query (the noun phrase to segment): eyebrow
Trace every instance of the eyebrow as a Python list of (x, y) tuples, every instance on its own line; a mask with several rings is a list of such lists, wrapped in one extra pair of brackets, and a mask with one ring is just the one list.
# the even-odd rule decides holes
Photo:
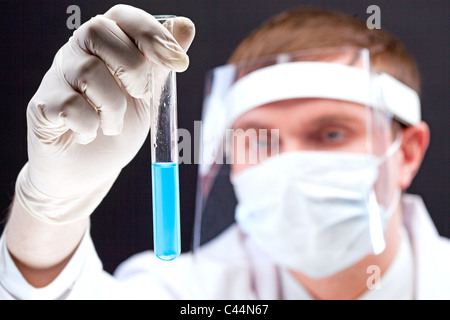
[(321, 125), (333, 123), (355, 123), (360, 124), (365, 126), (366, 124), (366, 118), (363, 119), (360, 117), (352, 115), (333, 115), (329, 116), (322, 116), (317, 119), (312, 120), (314, 121), (309, 121), (308, 124), (315, 125)]
[[(314, 127), (332, 124), (335, 123), (355, 123), (359, 126), (366, 126), (366, 118), (363, 119), (360, 117), (352, 115), (326, 115), (324, 116), (320, 116), (314, 119), (303, 124), (306, 127)], [(264, 129), (268, 130), (277, 129), (281, 128), (276, 128), (268, 123), (252, 120), (248, 120), (250, 121), (245, 121), (237, 126), (233, 126), (233, 129), (239, 129), (246, 130), (250, 129), (259, 130)]]
[(261, 130), (262, 129), (270, 130), (270, 129), (272, 126), (252, 120), (253, 121), (244, 121), (242, 125), (234, 126), (233, 125), (233, 129), (241, 129), (245, 131), (249, 129)]

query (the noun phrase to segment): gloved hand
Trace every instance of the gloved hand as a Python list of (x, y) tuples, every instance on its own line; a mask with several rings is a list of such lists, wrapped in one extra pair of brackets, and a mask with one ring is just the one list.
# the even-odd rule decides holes
[(162, 65), (180, 73), (187, 69), (189, 62), (186, 52), (193, 39), (195, 31), (193, 23), (188, 18), (175, 18), (173, 36), (153, 17), (144, 11), (125, 5), (118, 5), (109, 10), (106, 14), (98, 16), (81, 26), (58, 52), (50, 69), (45, 76), (37, 92), (29, 104), (27, 111), (29, 160), (20, 173), (16, 183), (16, 197), (30, 214), (42, 221), (53, 223), (67, 223), (89, 216), (106, 195), (123, 167), (131, 161), (146, 139), (150, 126), (150, 75), (153, 65)]

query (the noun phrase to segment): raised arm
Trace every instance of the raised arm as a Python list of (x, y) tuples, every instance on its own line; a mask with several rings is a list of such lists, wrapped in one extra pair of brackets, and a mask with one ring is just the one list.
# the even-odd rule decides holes
[(54, 62), (28, 106), (27, 113), (28, 135), (28, 162), (19, 174), (16, 184), (16, 193), (5, 232), (7, 247), (12, 258), (26, 280), (35, 287), (42, 287), (52, 282), (63, 269), (76, 249), (89, 223), (89, 217), (108, 192), (122, 169), (132, 160), (146, 139), (150, 125), (150, 85), (152, 64), (163, 65), (180, 73), (187, 69), (189, 62), (186, 52), (194, 37), (194, 24), (187, 18), (175, 18), (173, 36), (148, 13), (130, 6), (118, 5), (81, 26), (55, 56)]

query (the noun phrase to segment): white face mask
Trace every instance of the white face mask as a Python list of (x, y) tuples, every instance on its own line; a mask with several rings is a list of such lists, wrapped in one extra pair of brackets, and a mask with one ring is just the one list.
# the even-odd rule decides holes
[(374, 188), (378, 175), (378, 166), (399, 149), (401, 139), (397, 139), (384, 156), (379, 158), (366, 154), (327, 152), (290, 152), (276, 156), (235, 175), (231, 179), (238, 201), (235, 216), (238, 226), (263, 250), (267, 252), (277, 264), (303, 273), (310, 277), (321, 278), (334, 274), (347, 268), (371, 253), (379, 253), (384, 250), (384, 238), (383, 233), (388, 223), (391, 212), (396, 208), (400, 198), (400, 189), (387, 209), (376, 203)]

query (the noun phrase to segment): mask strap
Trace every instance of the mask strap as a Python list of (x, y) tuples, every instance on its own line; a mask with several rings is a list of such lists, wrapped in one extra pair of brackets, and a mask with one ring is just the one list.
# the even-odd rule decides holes
[[(376, 195), (373, 189), (369, 196), (369, 209), (370, 231), (370, 235), (374, 254), (378, 255), (383, 252), (386, 246), (384, 235), (384, 230), (383, 225), (381, 219), (381, 214), (379, 204), (377, 200)], [(401, 145), (402, 141), (402, 134), (400, 130), (394, 141), (384, 154), (378, 158), (378, 165), (382, 164), (395, 154), (399, 149)], [(392, 214), (397, 207), (401, 197), (401, 190), (397, 189), (395, 193), (391, 202), (386, 210), (387, 217), (391, 217)]]
[(380, 208), (376, 198), (376, 195), (373, 189), (369, 196), (369, 216), (370, 236), (374, 255), (377, 255), (383, 252), (386, 246), (384, 236), (384, 232), (382, 223), (381, 218)]
[(385, 153), (378, 158), (378, 165), (380, 165), (387, 161), (390, 158), (399, 150), (402, 142), (402, 135), (401, 131), (399, 131), (396, 136), (395, 140), (394, 141), (386, 151)]
[(388, 217), (391, 217), (394, 212), (397, 208), (400, 202), (402, 193), (401, 189), (397, 188), (394, 192), (393, 198), (392, 198), (391, 202), (386, 210), (386, 213)]
[[(386, 246), (384, 235), (384, 231), (379, 204), (377, 201), (375, 191), (372, 191), (369, 197), (369, 209), (370, 231), (370, 236), (374, 254), (378, 255), (383, 252)], [(400, 202), (402, 193), (400, 189), (396, 189), (391, 202), (385, 212), (386, 217), (390, 218)]]
[[(384, 237), (384, 230), (381, 218), (381, 214), (379, 204), (377, 200), (376, 195), (373, 189), (369, 196), (369, 209), (370, 231), (370, 236), (372, 244), (374, 254), (378, 255), (382, 253), (386, 247), (386, 243)], [(401, 145), (402, 141), (402, 134), (399, 130), (394, 141), (386, 151), (385, 153), (378, 158), (378, 163), (379, 167), (382, 164), (395, 154), (399, 149)], [(393, 199), (386, 211), (387, 216), (390, 217), (397, 206), (401, 196), (401, 191), (397, 190), (394, 195)]]

